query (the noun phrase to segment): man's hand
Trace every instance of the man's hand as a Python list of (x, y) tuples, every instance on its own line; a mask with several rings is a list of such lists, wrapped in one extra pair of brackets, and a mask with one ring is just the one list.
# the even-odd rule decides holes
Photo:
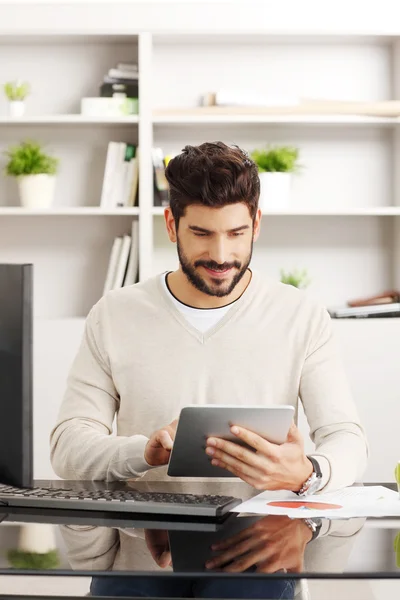
[(169, 459), (175, 437), (178, 420), (176, 419), (167, 426), (153, 433), (146, 446), (144, 458), (150, 466), (160, 466), (168, 464)]
[(208, 438), (206, 451), (212, 460), (212, 464), (226, 469), (258, 490), (284, 490), (298, 491), (314, 470), (311, 462), (304, 453), (303, 439), (294, 422), (289, 431), (286, 442), (281, 445), (271, 443), (260, 436), (246, 429), (234, 426), (231, 428), (231, 432), (253, 449), (249, 449), (234, 443), (217, 438)]
[(172, 565), (171, 555), (167, 530), (145, 530), (145, 536), (146, 544), (151, 554), (153, 559), (158, 566), (164, 569)]
[(300, 519), (291, 519), (285, 516), (268, 516), (262, 518), (253, 525), (242, 531), (238, 534), (213, 546), (212, 549), (220, 554), (206, 563), (206, 569), (215, 569), (234, 573), (243, 572), (255, 566), (258, 573), (272, 573), (282, 570), (289, 572), (303, 572), (304, 552), (307, 544), (311, 539), (312, 533), (309, 527)]

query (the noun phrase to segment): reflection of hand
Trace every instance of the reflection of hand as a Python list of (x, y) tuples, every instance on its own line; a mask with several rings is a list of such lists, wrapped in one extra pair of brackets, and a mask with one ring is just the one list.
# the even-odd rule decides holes
[(176, 432), (178, 420), (175, 420), (167, 426), (153, 433), (146, 445), (144, 458), (150, 466), (160, 466), (168, 464)]
[(164, 568), (172, 565), (172, 562), (169, 544), (168, 533), (166, 530), (145, 530), (145, 540), (148, 548), (154, 560), (159, 567)]
[(258, 490), (284, 490), (298, 491), (313, 472), (313, 467), (311, 462), (304, 453), (303, 439), (294, 422), (289, 431), (286, 442), (280, 445), (272, 443), (252, 432), (241, 427), (232, 426), (231, 432), (240, 440), (246, 443), (251, 449), (246, 448), (241, 445), (215, 437), (207, 439), (206, 453), (212, 458), (212, 464), (226, 469)]
[(261, 519), (251, 526), (232, 537), (212, 546), (213, 550), (220, 554), (206, 563), (207, 569), (217, 569), (227, 572), (242, 572), (256, 565), (256, 572), (263, 573), (273, 573), (283, 569), (289, 572), (299, 572), (303, 571), (304, 552), (307, 543), (311, 540), (312, 532), (308, 526), (301, 519), (291, 519), (285, 516), (268, 516)]

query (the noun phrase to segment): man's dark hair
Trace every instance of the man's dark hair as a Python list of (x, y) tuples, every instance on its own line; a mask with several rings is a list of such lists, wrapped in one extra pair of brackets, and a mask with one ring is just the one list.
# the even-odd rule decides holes
[(248, 206), (251, 217), (255, 220), (260, 192), (260, 186), (257, 167), (245, 151), (236, 146), (229, 146), (220, 141), (212, 143), (204, 143), (198, 146), (186, 145), (181, 154), (170, 160), (165, 173), (169, 186), (170, 207), (177, 226), (181, 217), (185, 214), (186, 207), (193, 204), (200, 204), (214, 208), (219, 208), (229, 204), (243, 202)]

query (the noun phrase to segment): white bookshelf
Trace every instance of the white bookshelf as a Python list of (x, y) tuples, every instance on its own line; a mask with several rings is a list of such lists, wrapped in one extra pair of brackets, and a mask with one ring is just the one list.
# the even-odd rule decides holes
[[(110, 217), (127, 216), (137, 217), (139, 214), (139, 207), (121, 207), (113, 209), (102, 208), (94, 206), (70, 207), (58, 207), (46, 209), (30, 209), (17, 206), (13, 207), (6, 207), (2, 206), (0, 209), (0, 217), (19, 217), (23, 218), (32, 217), (52, 217), (73, 216), (77, 217), (86, 216), (106, 216)], [(154, 214), (162, 214), (155, 207)]]
[[(204, 115), (195, 110), (201, 94), (221, 88), (251, 88), (260, 93), (273, 92), (370, 102), (400, 98), (399, 34), (353, 35), (340, 31), (328, 37), (307, 32), (280, 36), (249, 30), (243, 34), (223, 32), (161, 33), (136, 32), (110, 22), (108, 32), (105, 8), (100, 26), (69, 23), (59, 36), (47, 23), (36, 34), (11, 23), (0, 26), (0, 83), (18, 76), (30, 80), (33, 90), (24, 119), (9, 119), (4, 98), (0, 92), (0, 151), (26, 137), (40, 140), (59, 157), (61, 166), (53, 209), (32, 211), (20, 209), (15, 181), (0, 176), (0, 262), (33, 262), (35, 266), (35, 312), (38, 335), (35, 380), (35, 430), (38, 436), (35, 465), (40, 470), (47, 455), (47, 434), (56, 416), (43, 408), (56, 397), (60, 401), (69, 364), (78, 346), (86, 313), (101, 295), (113, 238), (130, 231), (132, 219), (139, 220), (140, 279), (177, 266), (176, 250), (166, 236), (162, 207), (153, 207), (153, 179), (150, 149), (160, 145), (166, 153), (179, 152), (185, 145), (220, 139), (251, 150), (268, 142), (298, 144), (304, 169), (294, 182), (291, 205), (285, 212), (265, 211), (261, 235), (254, 248), (253, 266), (267, 275), (278, 278), (280, 269), (307, 268), (312, 281), (310, 292), (328, 305), (341, 304), (350, 298), (371, 294), (400, 285), (400, 181), (397, 166), (400, 162), (400, 122), (399, 118), (334, 115)], [(139, 115), (116, 119), (86, 118), (78, 114), (81, 96), (96, 95), (103, 75), (116, 62), (137, 59), (139, 64)], [(106, 210), (99, 207), (107, 146), (110, 140), (135, 143), (140, 146), (139, 208)], [(335, 323), (345, 349), (363, 350), (370, 336), (382, 346), (393, 328), (392, 350), (398, 337), (395, 323), (381, 322)], [(363, 380), (364, 367), (348, 351), (347, 359), (354, 367), (352, 384), (366, 395), (373, 393)], [(390, 363), (391, 389), (385, 390), (395, 405), (395, 366)], [(58, 356), (52, 350), (62, 339), (64, 354)], [(375, 354), (365, 368), (372, 372)], [(49, 363), (55, 374), (49, 386)], [(359, 335), (366, 337), (363, 343), (356, 344)], [(42, 468), (36, 476), (48, 476)]]
[[(263, 210), (263, 216), (346, 216), (400, 216), (400, 206), (398, 207), (390, 206), (392, 207), (350, 208), (323, 210), (309, 209), (305, 208), (300, 210), (293, 209), (280, 211), (276, 210)], [(164, 216), (165, 207), (153, 207), (152, 212), (153, 216)]]
[[(299, 146), (303, 168), (301, 174), (295, 177), (290, 208), (284, 211), (264, 211), (261, 237), (254, 248), (254, 264), (270, 276), (279, 277), (280, 268), (307, 268), (312, 280), (310, 291), (328, 305), (341, 304), (351, 298), (375, 293), (380, 289), (389, 289), (394, 286), (400, 264), (397, 221), (400, 211), (398, 186), (395, 180), (397, 153), (395, 147), (400, 121), (397, 117), (381, 117), (349, 115), (232, 114), (202, 114), (198, 107), (200, 94), (221, 89), (251, 89), (260, 94), (287, 95), (291, 97), (345, 99), (351, 101), (375, 102), (399, 98), (394, 83), (399, 76), (396, 67), (396, 37), (371, 36), (367, 38), (310, 35), (298, 36), (181, 35), (153, 36), (153, 112), (152, 125), (154, 145), (163, 147), (166, 153), (177, 153), (188, 143), (196, 144), (217, 139), (238, 144), (248, 150), (270, 143), (287, 143)], [(176, 265), (175, 248), (170, 245), (164, 230), (163, 208), (157, 207), (153, 209), (153, 273)], [(191, 72), (192, 76), (180, 85), (176, 80), (170, 86), (171, 64), (177, 74)]]
[(184, 125), (234, 125), (240, 124), (275, 125), (338, 126), (338, 125), (371, 127), (373, 126), (384, 127), (395, 126), (400, 123), (397, 117), (381, 117), (349, 115), (248, 115), (241, 114), (233, 115), (229, 115), (195, 114), (182, 110), (182, 114), (155, 114), (152, 119), (154, 125), (160, 125), (173, 126), (177, 124)]
[(77, 114), (57, 114), (53, 115), (35, 115), (18, 118), (4, 116), (0, 116), (0, 126), (22, 126), (37, 125), (70, 125), (107, 126), (111, 125), (118, 126), (122, 126), (138, 124), (139, 119), (138, 115), (133, 115), (117, 117), (94, 117)]
[[(39, 280), (52, 275), (54, 260), (44, 252), (45, 241), (53, 236), (59, 249), (63, 238), (62, 261), (71, 289), (77, 287), (79, 299), (72, 297), (61, 308), (55, 294), (36, 291), (35, 313), (40, 317), (83, 317), (101, 293), (101, 275), (106, 271), (108, 254), (114, 236), (129, 232), (132, 218), (139, 218), (141, 279), (176, 265), (176, 248), (167, 241), (162, 216), (165, 209), (153, 206), (153, 184), (150, 148), (159, 145), (168, 153), (179, 152), (186, 144), (218, 139), (238, 144), (249, 150), (269, 142), (299, 145), (303, 170), (294, 182), (291, 207), (284, 211), (264, 211), (263, 231), (255, 247), (254, 262), (267, 274), (278, 277), (280, 268), (308, 268), (312, 282), (311, 291), (327, 304), (339, 304), (351, 297), (377, 292), (379, 287), (392, 288), (397, 277), (399, 196), (395, 173), (399, 118), (350, 115), (302, 115), (202, 114), (198, 107), (200, 94), (222, 88), (246, 87), (262, 94), (274, 93), (313, 98), (322, 97), (371, 102), (397, 98), (396, 77), (397, 37), (296, 35), (275, 36), (218, 34), (149, 34), (106, 33), (87, 36), (72, 31), (61, 36), (40, 34), (22, 37), (15, 33), (2, 38), (1, 80), (13, 78), (16, 74), (31, 81), (33, 91), (25, 117), (13, 120), (7, 116), (5, 99), (0, 97), (0, 150), (25, 137), (39, 139), (59, 157), (61, 166), (54, 206), (49, 211), (20, 209), (15, 180), (0, 178), (0, 221), (18, 242), (18, 258), (28, 260), (34, 257)], [(117, 118), (89, 118), (79, 114), (80, 97), (97, 93), (103, 75), (115, 62), (134, 59), (140, 63), (140, 114)], [(138, 208), (103, 210), (99, 205), (107, 145), (110, 140), (130, 142), (140, 145), (140, 195)], [(97, 272), (95, 282), (88, 276), (82, 290), (76, 283), (73, 256), (78, 253), (88, 273)], [(0, 258), (13, 261), (13, 257), (7, 234), (0, 239)], [(366, 259), (371, 260), (374, 268), (360, 270)]]
[(83, 216), (120, 216), (124, 215), (131, 216), (139, 216), (139, 208), (135, 207), (130, 208), (124, 207), (113, 209), (106, 209), (99, 207), (69, 207), (46, 209), (27, 209), (20, 207), (0, 207), (0, 216), (32, 217), (30, 216), (47, 217), (74, 216), (78, 217)]
[[(0, 261), (32, 261), (35, 266), (35, 315), (39, 318), (59, 319), (84, 317), (92, 305), (101, 295), (105, 278), (110, 250), (115, 236), (130, 232), (132, 220), (139, 218), (139, 208), (102, 209), (100, 200), (108, 141), (130, 142), (138, 145), (139, 115), (131, 115), (114, 118), (94, 117), (79, 114), (81, 96), (97, 96), (103, 76), (118, 62), (138, 61), (139, 35), (107, 35), (87, 36), (82, 33), (78, 35), (57, 36), (53, 35), (1, 35), (0, 83), (19, 77), (31, 81), (32, 92), (27, 101), (27, 112), (21, 119), (8, 117), (5, 95), (0, 92), (0, 151), (26, 138), (38, 140), (61, 161), (57, 180), (54, 206), (47, 210), (29, 210), (20, 208), (16, 181), (0, 176)], [(1, 168), (5, 160), (1, 157)]]

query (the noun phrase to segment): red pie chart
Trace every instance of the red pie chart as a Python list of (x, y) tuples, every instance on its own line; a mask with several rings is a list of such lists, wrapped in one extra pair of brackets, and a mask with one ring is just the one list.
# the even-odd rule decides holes
[(340, 509), (343, 508), (341, 505), (325, 503), (321, 502), (313, 502), (287, 501), (276, 501), (267, 503), (268, 506), (291, 509), (320, 510)]

